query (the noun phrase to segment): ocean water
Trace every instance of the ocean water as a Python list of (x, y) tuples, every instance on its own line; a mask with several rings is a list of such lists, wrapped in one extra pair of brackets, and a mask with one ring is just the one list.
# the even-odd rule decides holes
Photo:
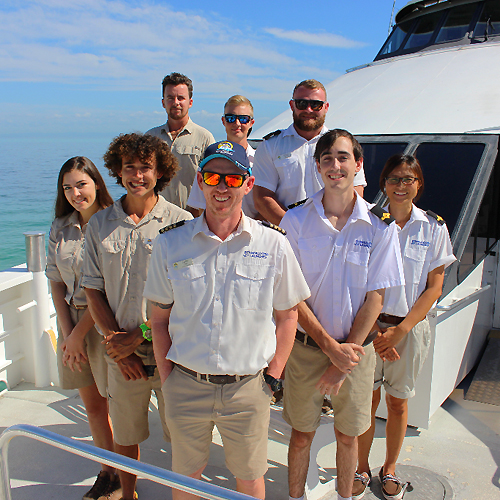
[(102, 157), (113, 137), (105, 134), (85, 135), (76, 137), (72, 134), (55, 136), (41, 134), (36, 137), (0, 136), (0, 271), (25, 262), (25, 239), (23, 232), (31, 230), (41, 230), (46, 232), (46, 243), (53, 218), (57, 179), (60, 168), (65, 161), (74, 156), (86, 156), (94, 162), (100, 171), (113, 198), (117, 199), (125, 192), (124, 188), (116, 184), (116, 180), (108, 175), (107, 169), (103, 168)]

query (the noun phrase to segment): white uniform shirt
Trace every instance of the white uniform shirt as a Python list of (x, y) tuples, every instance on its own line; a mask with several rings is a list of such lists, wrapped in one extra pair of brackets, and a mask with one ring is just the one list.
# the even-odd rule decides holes
[(87, 288), (96, 289), (104, 292), (110, 307), (120, 328), (127, 331), (134, 329), (147, 319), (146, 302), (143, 298), (143, 291), (154, 239), (158, 236), (160, 229), (179, 220), (192, 219), (191, 214), (168, 202), (160, 195), (158, 201), (151, 211), (137, 225), (122, 209), (122, 198), (109, 207), (95, 214), (88, 223), (81, 286)]
[[(206, 209), (206, 202), (203, 193), (198, 184), (196, 175), (187, 201), (188, 206), (199, 209)], [(258, 214), (255, 208), (253, 198), (253, 192), (251, 192), (244, 196), (242, 203), (242, 211), (249, 217), (255, 218)], [(255, 150), (250, 145), (247, 145), (246, 151), (251, 168), (253, 165)], [(235, 172), (240, 171), (240, 169), (236, 169)]]
[(357, 194), (353, 212), (341, 231), (336, 230), (325, 215), (322, 201), (324, 189), (316, 194), (304, 204), (286, 212), (280, 224), (287, 232), (287, 236), (295, 253), (311, 291), (311, 296), (307, 301), (319, 321), (329, 335), (338, 340), (345, 340), (349, 333), (355, 317), (363, 303), (367, 292), (379, 289), (387, 289), (404, 284), (403, 272), (396, 226), (394, 223), (387, 225), (369, 211), (372, 206)]
[(276, 341), (273, 309), (284, 310), (291, 308), (308, 297), (310, 293), (293, 252), (286, 238), (278, 231), (265, 227), (261, 223), (243, 215), (237, 231), (223, 241), (210, 231), (203, 216), (162, 234), (155, 242), (144, 295), (149, 300), (165, 304), (173, 304), (169, 322), (169, 332), (173, 343), (166, 358), (200, 373), (219, 374), (255, 374), (270, 362), (275, 353)]
[(429, 272), (443, 265), (447, 267), (456, 260), (453, 252), (448, 230), (445, 224), (439, 224), (436, 219), (428, 215), (422, 210), (413, 205), (410, 219), (402, 229), (397, 225), (403, 263), (406, 287), (387, 290), (385, 296), (383, 312), (389, 314), (401, 317), (405, 317), (425, 289)]
[[(309, 141), (299, 135), (292, 124), (278, 135), (262, 142), (256, 150), (254, 161), (253, 174), (256, 179), (255, 184), (270, 190), (276, 194), (278, 201), (286, 207), (297, 202), (311, 197), (325, 186), (317, 169), (316, 163), (313, 155), (319, 138), (329, 130), (324, 125), (321, 133)], [(354, 186), (366, 186), (364, 171), (362, 168), (356, 175), (354, 181)]]

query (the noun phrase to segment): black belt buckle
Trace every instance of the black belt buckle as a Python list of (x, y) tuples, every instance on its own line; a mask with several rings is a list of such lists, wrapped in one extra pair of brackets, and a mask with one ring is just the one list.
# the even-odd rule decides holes
[(235, 376), (225, 375), (206, 375), (206, 380), (211, 383), (214, 384), (220, 385), (233, 383), (237, 380)]

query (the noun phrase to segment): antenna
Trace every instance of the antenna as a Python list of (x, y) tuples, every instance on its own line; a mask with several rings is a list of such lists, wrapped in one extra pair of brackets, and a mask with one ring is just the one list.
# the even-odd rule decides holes
[(392, 33), (391, 32), (393, 17), (394, 11), (396, 0), (394, 0), (392, 9), (390, 21), (388, 30), (388, 34)]

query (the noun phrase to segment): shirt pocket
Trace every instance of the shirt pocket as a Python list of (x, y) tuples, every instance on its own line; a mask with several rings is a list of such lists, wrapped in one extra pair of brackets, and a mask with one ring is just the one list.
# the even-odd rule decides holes
[(405, 279), (406, 283), (419, 283), (421, 279), (422, 274), (427, 254), (428, 247), (415, 247), (409, 246), (405, 248), (404, 255), (404, 261), (403, 263)]
[(174, 151), (181, 155), (187, 155), (192, 157), (192, 159), (197, 161), (201, 156), (202, 152), (200, 148), (196, 146), (192, 145), (181, 145), (183, 144), (176, 145), (174, 140)]
[(359, 288), (366, 288), (368, 275), (368, 265), (370, 253), (367, 248), (366, 250), (352, 251), (348, 251), (346, 254), (346, 274), (348, 286)]
[(154, 241), (154, 238), (149, 238), (141, 236), (140, 240), (140, 244), (141, 244), (145, 252), (145, 253), (150, 255), (152, 252), (153, 245)]
[(289, 157), (278, 157), (274, 162), (279, 178), (279, 184), (287, 188), (297, 187), (303, 183), (304, 173), (300, 167), (298, 159), (294, 154)]
[(207, 291), (206, 276), (206, 272), (205, 267), (201, 264), (195, 264), (179, 269), (168, 269), (168, 276), (171, 281), (174, 293), (174, 301), (184, 309), (192, 311), (198, 309)]
[[(117, 271), (121, 268), (122, 272), (125, 266), (125, 261), (124, 252), (126, 245), (126, 240), (107, 239), (103, 239), (102, 244), (103, 251), (102, 253), (103, 267), (111, 266), (111, 272)], [(118, 275), (116, 279), (119, 279)]]
[(274, 267), (270, 266), (239, 264), (236, 264), (235, 269), (234, 289), (233, 290), (232, 299), (236, 307), (245, 310), (264, 310), (272, 306), (273, 293), (272, 292), (273, 287)]
[(326, 235), (321, 237), (309, 238), (303, 238), (299, 239), (298, 244), (300, 259), (300, 264), (304, 275), (312, 275), (320, 273), (328, 264), (332, 250), (332, 239)]

